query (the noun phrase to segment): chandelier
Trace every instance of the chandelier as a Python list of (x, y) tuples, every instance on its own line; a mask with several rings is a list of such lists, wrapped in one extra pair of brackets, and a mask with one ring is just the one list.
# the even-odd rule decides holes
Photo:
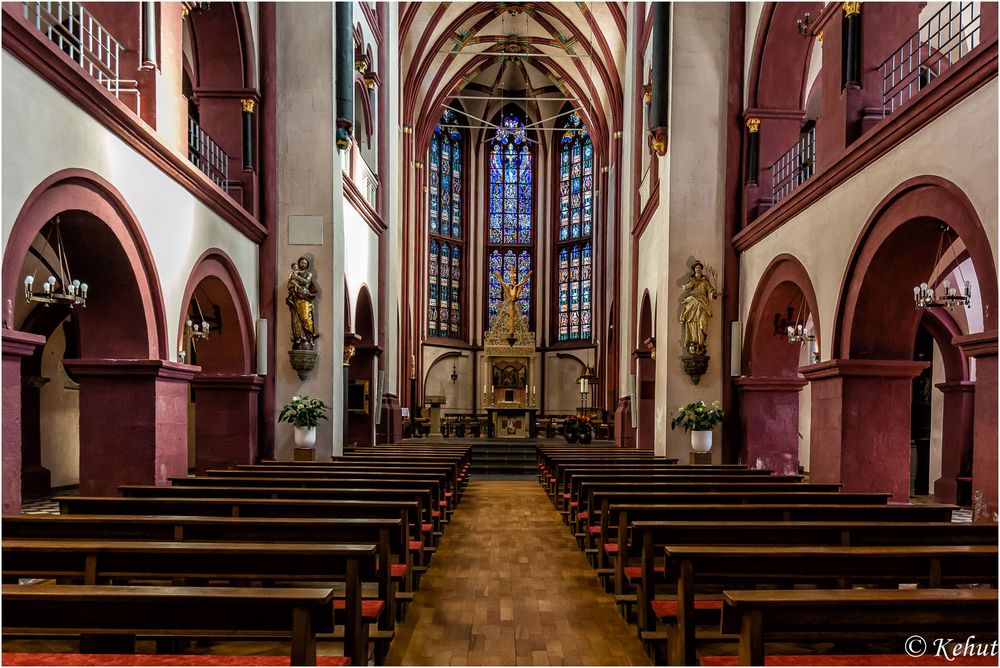
[(183, 334), (181, 347), (178, 352), (178, 360), (182, 363), (186, 363), (188, 349), (195, 353), (195, 341), (202, 340), (209, 340), (210, 324), (205, 318), (201, 310), (197, 299), (193, 299), (192, 303), (197, 311), (197, 315), (201, 320), (200, 324), (195, 322), (190, 318), (186, 320)]
[(810, 362), (814, 363), (817, 361), (818, 353), (815, 346), (816, 338), (815, 332), (813, 328), (808, 326), (803, 320), (806, 304), (804, 294), (797, 312), (795, 323), (787, 325), (786, 334), (788, 342), (792, 344), (806, 345), (808, 348)]
[[(59, 216), (52, 221), (52, 227), (45, 241), (46, 245), (51, 246), (58, 259), (58, 277), (50, 275), (42, 285), (42, 290), (38, 292), (34, 291), (35, 275), (38, 269), (33, 273), (25, 276), (24, 283), (25, 300), (29, 303), (41, 303), (47, 306), (51, 304), (64, 304), (72, 307), (78, 304), (85, 308), (89, 288), (88, 284), (72, 278), (61, 233)], [(51, 236), (55, 236), (55, 245), (51, 243)]]
[[(949, 244), (953, 250), (955, 262), (961, 281), (961, 293), (958, 287), (952, 287), (951, 281), (946, 279), (941, 282), (941, 292), (937, 291), (925, 281), (913, 288), (914, 301), (916, 309), (927, 308), (946, 308), (950, 310), (958, 306), (970, 307), (972, 292), (970, 281), (964, 279), (953, 244)], [(934, 263), (935, 268), (939, 267), (944, 253), (945, 238), (949, 237), (950, 227), (942, 223), (942, 231)]]

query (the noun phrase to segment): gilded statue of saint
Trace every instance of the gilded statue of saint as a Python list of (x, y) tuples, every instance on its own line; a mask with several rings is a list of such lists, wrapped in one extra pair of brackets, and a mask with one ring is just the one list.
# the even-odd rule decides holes
[(516, 269), (512, 265), (509, 272), (510, 278), (510, 283), (505, 282), (499, 272), (494, 272), (493, 275), (499, 283), (503, 291), (504, 297), (503, 301), (509, 303), (509, 331), (513, 333), (515, 326), (515, 311), (518, 307), (518, 300), (524, 286), (531, 276), (533, 272), (529, 271), (520, 282), (516, 282)]
[(682, 287), (685, 292), (681, 302), (680, 322), (684, 324), (684, 350), (693, 355), (704, 355), (707, 349), (706, 343), (707, 339), (709, 320), (712, 316), (711, 300), (718, 298), (720, 293), (704, 273), (704, 264), (697, 260), (692, 266), (692, 272), (690, 280)]
[(312, 350), (315, 339), (320, 336), (316, 331), (314, 317), (314, 300), (318, 293), (318, 289), (313, 280), (313, 274), (309, 268), (309, 260), (305, 257), (301, 257), (292, 265), (287, 284), (288, 293), (285, 302), (290, 310), (293, 349), (306, 350)]

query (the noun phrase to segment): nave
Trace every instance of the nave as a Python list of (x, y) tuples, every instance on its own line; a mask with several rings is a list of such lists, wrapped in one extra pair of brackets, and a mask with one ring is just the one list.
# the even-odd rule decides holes
[(649, 665), (640, 643), (616, 611), (613, 597), (600, 589), (590, 568), (536, 482), (473, 480), (435, 557), (435, 566), (422, 583), (421, 592), (398, 631), (386, 663), (393, 665)]

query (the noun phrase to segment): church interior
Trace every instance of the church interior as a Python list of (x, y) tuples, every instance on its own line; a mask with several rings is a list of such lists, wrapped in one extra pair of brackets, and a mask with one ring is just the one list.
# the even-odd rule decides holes
[(2, 51), (2, 663), (16, 665), (997, 665), (998, 609), (998, 6), (996, 2), (255, 2), (24, 2), (2, 3)]

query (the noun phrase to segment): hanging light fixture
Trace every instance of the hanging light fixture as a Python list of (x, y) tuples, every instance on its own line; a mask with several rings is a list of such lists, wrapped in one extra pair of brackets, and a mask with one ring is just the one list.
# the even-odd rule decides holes
[[(88, 284), (73, 279), (70, 271), (61, 232), (59, 216), (52, 221), (52, 226), (45, 240), (46, 245), (52, 247), (58, 259), (58, 270), (59, 276), (49, 276), (46, 281), (42, 283), (42, 289), (39, 293), (33, 289), (37, 271), (25, 276), (24, 283), (25, 298), (28, 303), (41, 303), (47, 306), (51, 304), (64, 304), (71, 307), (78, 305), (85, 307), (89, 289)], [(51, 236), (55, 236), (55, 245), (51, 243)]]
[(193, 319), (189, 318), (185, 323), (181, 347), (178, 352), (178, 360), (182, 363), (186, 363), (187, 359), (187, 352), (190, 348), (194, 352), (195, 346), (194, 342), (198, 340), (208, 340), (210, 331), (210, 324), (205, 318), (201, 310), (197, 299), (193, 299), (192, 302), (197, 312), (196, 317), (200, 318), (200, 323), (196, 323)]
[(795, 323), (787, 326), (786, 333), (788, 342), (792, 344), (805, 345), (808, 347), (809, 357), (810, 362), (815, 363), (817, 360), (817, 351), (815, 346), (816, 338), (815, 333), (813, 328), (808, 326), (804, 319), (805, 308), (806, 303), (804, 294), (796, 315)]
[[(953, 250), (956, 268), (958, 269), (961, 287), (952, 287), (951, 281), (946, 279), (941, 282), (941, 292), (937, 293), (934, 288), (925, 282), (913, 288), (914, 300), (916, 309), (927, 308), (946, 308), (950, 310), (958, 306), (970, 307), (972, 293), (971, 282), (965, 279), (962, 273), (957, 254), (954, 250), (954, 244), (948, 244)], [(933, 267), (939, 267), (944, 254), (945, 239), (950, 236), (950, 227), (945, 224), (941, 224), (942, 231)]]

